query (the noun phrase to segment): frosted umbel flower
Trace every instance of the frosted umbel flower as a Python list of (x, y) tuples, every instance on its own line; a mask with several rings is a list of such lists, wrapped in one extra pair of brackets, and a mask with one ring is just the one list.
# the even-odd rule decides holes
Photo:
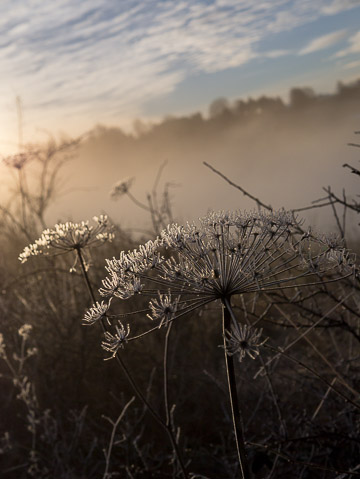
[[(108, 301), (93, 306), (83, 319), (90, 324), (107, 313), (112, 299), (128, 300), (137, 295), (149, 298), (146, 317), (158, 322), (157, 326), (149, 328), (144, 335), (184, 315), (215, 300), (230, 303), (232, 296), (275, 291), (297, 287), (309, 287), (323, 282), (336, 280), (352, 273), (351, 257), (338, 241), (311, 233), (300, 233), (299, 225), (290, 213), (280, 211), (269, 213), (256, 212), (252, 213), (228, 212), (211, 213), (200, 220), (200, 224), (169, 225), (155, 241), (149, 241), (133, 251), (121, 252), (119, 258), (108, 259), (106, 269), (109, 275), (104, 280), (99, 292)], [(238, 334), (246, 335), (249, 331), (239, 329)], [(138, 337), (126, 337), (129, 341)]]
[(106, 313), (108, 310), (110, 306), (110, 302), (106, 304), (103, 300), (101, 303), (97, 302), (86, 312), (84, 318), (83, 317), (84, 324), (91, 325), (102, 319), (106, 317)]
[(166, 325), (175, 317), (177, 310), (177, 306), (179, 301), (179, 297), (172, 301), (170, 290), (167, 296), (159, 293), (159, 297), (150, 301), (149, 305), (151, 310), (151, 314), (146, 315), (152, 320), (160, 320), (159, 329), (162, 325)]
[(258, 292), (265, 292), (303, 286), (309, 286), (320, 283), (325, 275), (334, 274), (336, 279), (351, 274), (352, 270), (350, 254), (340, 245), (309, 232), (305, 234), (299, 233), (298, 225), (289, 213), (281, 211), (272, 213), (212, 213), (200, 220), (200, 225), (190, 224), (179, 226), (175, 224), (169, 225), (155, 241), (151, 241), (128, 253), (122, 252), (118, 258), (108, 259), (106, 269), (109, 276), (103, 280), (103, 286), (99, 291), (102, 296), (108, 298), (128, 299), (137, 294), (149, 297), (149, 317), (160, 320), (164, 319), (158, 311), (165, 310), (169, 321), (185, 313), (212, 301), (228, 299), (236, 295)]
[(96, 226), (90, 226), (88, 221), (83, 221), (79, 223), (68, 222), (55, 225), (53, 229), (48, 229), (44, 230), (40, 238), (33, 243), (25, 247), (23, 251), (19, 256), (19, 260), (23, 263), (27, 261), (30, 256), (45, 255), (51, 255), (65, 253), (70, 251), (83, 249), (87, 247), (99, 245), (107, 241), (111, 241), (114, 237), (111, 226), (109, 225), (107, 216), (101, 215), (93, 218)]
[(247, 355), (254, 360), (259, 354), (259, 348), (265, 343), (267, 339), (260, 340), (262, 333), (262, 329), (253, 328), (246, 324), (240, 324), (234, 320), (231, 324), (231, 329), (225, 333), (226, 339), (227, 354), (231, 356), (233, 355), (237, 355), (240, 363), (245, 357)]
[(107, 331), (104, 333), (105, 339), (102, 343), (102, 348), (107, 351), (111, 352), (113, 354), (108, 359), (115, 357), (118, 350), (124, 347), (124, 343), (126, 342), (128, 337), (130, 333), (130, 329), (129, 325), (125, 328), (123, 324), (118, 320), (118, 325), (115, 326), (116, 332), (114, 335)]

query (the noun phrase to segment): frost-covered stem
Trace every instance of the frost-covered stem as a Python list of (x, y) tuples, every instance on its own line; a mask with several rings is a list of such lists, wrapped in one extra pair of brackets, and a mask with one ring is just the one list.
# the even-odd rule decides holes
[(166, 418), (166, 422), (167, 426), (171, 427), (171, 419), (169, 402), (168, 397), (168, 350), (170, 334), (172, 326), (173, 323), (169, 323), (167, 326), (167, 330), (165, 338), (164, 355), (163, 365), (164, 371), (164, 398)]
[(86, 283), (89, 294), (94, 304), (96, 303), (96, 301), (94, 293), (88, 276), (85, 265), (83, 257), (81, 252), (81, 248), (79, 246), (76, 250), (80, 264), (85, 283)]
[(231, 319), (231, 308), (230, 303), (226, 298), (223, 302), (223, 333), (225, 357), (225, 361), (231, 408), (233, 425), (237, 449), (241, 475), (241, 479), (250, 479), (250, 475), (248, 465), (245, 447), (243, 434), (242, 421), (237, 392), (233, 358), (234, 357), (227, 354), (226, 336), (225, 332), (230, 331)]
[[(170, 425), (165, 422), (153, 408), (138, 387), (119, 354), (116, 354), (116, 359), (119, 364), (137, 396), (143, 403), (153, 417), (166, 432), (168, 435), (173, 449), (179, 463), (182, 474), (184, 479), (187, 479), (187, 475), (184, 463), (181, 456), (176, 440)], [(83, 276), (93, 303), (96, 303), (95, 296), (86, 270), (80, 247), (77, 250), (77, 252)], [(106, 332), (106, 328), (102, 319), (101, 324), (103, 332)]]

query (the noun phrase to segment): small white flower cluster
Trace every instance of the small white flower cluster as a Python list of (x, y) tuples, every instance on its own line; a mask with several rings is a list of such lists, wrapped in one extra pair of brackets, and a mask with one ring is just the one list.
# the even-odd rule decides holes
[(54, 225), (54, 229), (48, 229), (44, 230), (40, 238), (35, 241), (35, 243), (25, 247), (23, 252), (19, 255), (19, 259), (23, 264), (30, 256), (58, 254), (91, 246), (96, 246), (108, 241), (112, 241), (114, 234), (111, 227), (108, 223), (107, 216), (101, 215), (93, 218), (97, 226), (89, 226), (89, 221), (77, 223), (69, 222)]
[(25, 342), (29, 337), (30, 333), (33, 328), (32, 325), (26, 324), (25, 324), (21, 326), (18, 331), (19, 336), (21, 336)]
[(226, 331), (226, 353), (231, 356), (237, 354), (240, 363), (247, 355), (254, 360), (259, 354), (259, 349), (267, 340), (267, 338), (261, 341), (260, 338), (262, 334), (262, 329), (257, 329), (247, 325), (248, 324), (240, 324), (236, 321), (232, 321), (231, 326), (231, 331)]
[(164, 260), (160, 253), (157, 251), (161, 243), (158, 239), (154, 241), (149, 241), (144, 245), (140, 245), (138, 250), (130, 251), (127, 253), (121, 252), (119, 259), (114, 258), (110, 260), (106, 260), (107, 264), (106, 269), (110, 276), (102, 281), (103, 286), (99, 291), (103, 297), (117, 297), (121, 299), (127, 299), (141, 292), (143, 288), (141, 278), (146, 272), (159, 266)]

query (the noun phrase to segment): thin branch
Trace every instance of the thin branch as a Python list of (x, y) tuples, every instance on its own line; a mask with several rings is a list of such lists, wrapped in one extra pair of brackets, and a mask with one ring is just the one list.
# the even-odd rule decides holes
[(112, 476), (109, 473), (110, 459), (114, 443), (115, 436), (117, 427), (124, 416), (128, 408), (132, 403), (135, 399), (135, 396), (133, 396), (124, 407), (122, 411), (115, 422), (114, 422), (107, 418), (112, 425), (113, 426), (109, 444), (106, 454), (105, 461), (106, 459), (106, 465), (105, 470), (103, 475), (103, 479), (108, 479)]
[[(346, 163), (344, 164), (343, 165), (344, 168), (349, 168), (353, 174), (360, 175), (360, 170), (359, 170), (356, 168)], [(360, 148), (360, 145), (352, 145), (355, 146), (359, 146)]]
[(282, 350), (280, 348), (276, 348), (267, 343), (262, 346), (272, 351), (285, 357), (291, 361), (297, 364), (308, 371), (319, 379), (340, 396), (346, 403), (350, 403), (355, 407), (360, 410), (360, 405), (355, 402), (350, 398), (344, 394), (338, 389), (334, 387), (333, 383), (329, 381), (319, 374), (312, 368), (296, 358), (286, 353)]
[(259, 208), (262, 207), (270, 211), (273, 211), (273, 208), (269, 205), (267, 205), (249, 193), (240, 186), (234, 183), (222, 173), (216, 169), (208, 163), (204, 161), (203, 164), (207, 167), (212, 171), (218, 175), (231, 185), (239, 190), (246, 196), (255, 201)]

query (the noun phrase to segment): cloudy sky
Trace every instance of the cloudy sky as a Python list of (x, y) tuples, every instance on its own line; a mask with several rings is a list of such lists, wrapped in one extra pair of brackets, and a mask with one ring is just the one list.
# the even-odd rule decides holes
[(230, 99), (267, 94), (285, 94), (292, 86), (313, 86), (317, 92), (334, 91), (337, 80), (350, 81), (360, 77), (360, 0), (196, 0), (1, 0), (0, 5), (0, 146), (4, 152), (16, 145), (17, 133), (16, 96), (22, 101), (24, 140), (29, 141), (42, 135), (45, 130), (53, 133), (64, 132), (77, 135), (99, 123), (129, 127), (135, 118), (156, 119), (169, 114), (178, 115), (207, 110), (209, 104), (216, 98), (225, 96)]

